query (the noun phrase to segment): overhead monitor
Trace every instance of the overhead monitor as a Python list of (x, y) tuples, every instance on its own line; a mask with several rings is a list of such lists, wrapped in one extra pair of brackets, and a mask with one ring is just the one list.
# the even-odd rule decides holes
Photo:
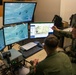
[(30, 23), (30, 38), (44, 38), (48, 36), (49, 34), (53, 34), (53, 31), (51, 27), (55, 26), (54, 25), (54, 23), (48, 22), (36, 22), (34, 23)]
[(4, 15), (3, 13), (3, 25), (6, 26), (12, 24), (22, 23), (31, 22), (33, 18), (35, 10), (36, 4), (36, 2), (4, 2), (3, 9), (4, 7), (3, 11)]
[(17, 42), (21, 41), (28, 38), (28, 23), (24, 24), (22, 24), (14, 26), (6, 27), (4, 29), (5, 43), (6, 45), (10, 45)]
[(0, 29), (0, 51), (2, 51), (3, 50), (5, 46), (5, 42), (4, 37), (3, 29)]

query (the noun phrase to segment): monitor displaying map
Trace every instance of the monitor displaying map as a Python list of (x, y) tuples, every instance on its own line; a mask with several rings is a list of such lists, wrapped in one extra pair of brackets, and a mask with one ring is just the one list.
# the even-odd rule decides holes
[(55, 26), (54, 25), (54, 23), (48, 22), (42, 22), (44, 23), (40, 22), (35, 22), (37, 23), (30, 23), (30, 38), (42, 38), (46, 37), (50, 34), (53, 34), (53, 31), (51, 27)]

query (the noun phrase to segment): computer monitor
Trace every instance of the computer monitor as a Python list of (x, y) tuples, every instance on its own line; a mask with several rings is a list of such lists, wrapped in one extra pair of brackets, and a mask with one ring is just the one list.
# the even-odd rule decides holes
[(12, 44), (20, 41), (28, 38), (28, 23), (24, 24), (22, 24), (14, 26), (6, 27), (4, 29), (5, 43), (7, 45), (11, 45)]
[(6, 26), (12, 24), (16, 24), (20, 23), (31, 22), (33, 18), (35, 10), (36, 4), (38, 3), (34, 2), (4, 2), (3, 9), (4, 7), (3, 11), (4, 15), (3, 13), (3, 25)]
[(34, 23), (30, 23), (30, 38), (44, 38), (48, 36), (49, 34), (53, 34), (53, 30), (50, 28), (54, 26), (54, 23), (48, 22), (36, 22)]
[(0, 32), (0, 51), (2, 51), (3, 50), (5, 46), (5, 43), (3, 30), (1, 27)]

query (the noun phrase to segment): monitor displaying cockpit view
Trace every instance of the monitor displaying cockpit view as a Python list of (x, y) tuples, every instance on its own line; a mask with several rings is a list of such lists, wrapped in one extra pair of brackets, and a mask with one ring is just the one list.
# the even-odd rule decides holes
[(33, 22), (35, 23), (30, 23), (30, 38), (42, 38), (46, 37), (50, 34), (53, 34), (52, 26), (53, 28), (54, 24), (55, 23), (48, 22)]
[(4, 29), (5, 43), (7, 45), (9, 45), (13, 43), (18, 42), (20, 41), (28, 38), (28, 23), (24, 24), (22, 24), (14, 26), (6, 27)]
[(5, 46), (4, 38), (3, 29), (0, 29), (0, 51), (2, 51)]
[(7, 25), (19, 23), (23, 23), (32, 21), (32, 20), (34, 13), (36, 5), (36, 2), (4, 2), (4, 6), (2, 7), (4, 7), (3, 11), (4, 9), (3, 13), (4, 11), (3, 20), (3, 25), (7, 26), (5, 25)]

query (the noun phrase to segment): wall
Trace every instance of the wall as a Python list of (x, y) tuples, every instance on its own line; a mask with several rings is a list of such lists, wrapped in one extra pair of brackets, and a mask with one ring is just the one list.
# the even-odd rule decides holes
[(68, 22), (71, 21), (69, 19), (71, 15), (76, 13), (76, 0), (61, 0), (61, 4), (60, 8), (61, 6), (60, 11), (60, 15), (63, 19), (64, 20)]
[[(2, 4), (1, 6), (0, 4), (0, 17), (3, 16), (3, 2)], [(4, 3), (6, 1), (13, 1), (11, 0), (3, 0)]]
[(3, 19), (4, 18), (0, 17), (0, 28), (2, 28), (3, 24)]
[(51, 21), (53, 18), (55, 14), (61, 15), (60, 14), (60, 1), (62, 0), (35, 0), (37, 1), (37, 5), (35, 15), (35, 21)]
[[(0, 5), (0, 29), (3, 25), (3, 5), (4, 4)], [(3, 2), (8, 1), (14, 1), (12, 0), (3, 0)]]
[(4, 15), (3, 14), (3, 7), (4, 6), (0, 5), (0, 16)]

